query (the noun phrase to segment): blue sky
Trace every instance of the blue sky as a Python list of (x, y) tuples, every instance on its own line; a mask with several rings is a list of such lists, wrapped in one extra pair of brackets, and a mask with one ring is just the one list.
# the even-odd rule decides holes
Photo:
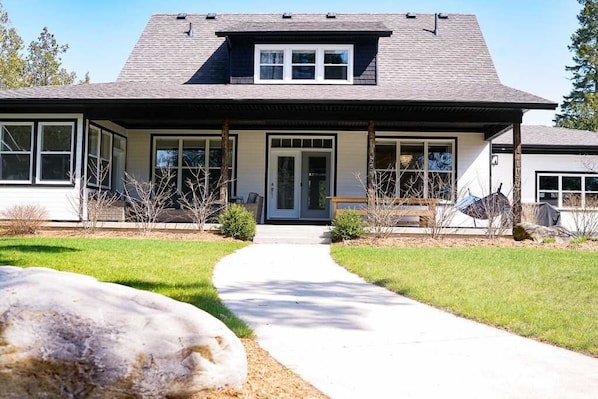
[[(230, 0), (226, 1), (194, 0), (0, 0), (8, 12), (12, 24), (27, 44), (36, 38), (43, 27), (47, 26), (61, 44), (69, 44), (70, 48), (63, 58), (64, 66), (82, 77), (89, 70), (92, 82), (114, 81), (150, 16), (155, 13), (253, 12), (257, 13), (282, 12), (368, 12), (372, 13), (385, 12), (398, 13), (409, 12), (430, 13), (439, 12), (476, 14), (502, 82), (506, 85), (538, 95), (558, 103), (570, 92), (571, 86), (565, 66), (572, 64), (572, 55), (567, 49), (571, 35), (578, 28), (577, 17), (581, 5), (575, 0), (375, 0), (363, 1), (349, 0), (339, 1), (305, 0), (292, 2), (279, 0)], [(525, 114), (524, 123), (550, 125), (554, 113), (546, 111), (532, 111)]]

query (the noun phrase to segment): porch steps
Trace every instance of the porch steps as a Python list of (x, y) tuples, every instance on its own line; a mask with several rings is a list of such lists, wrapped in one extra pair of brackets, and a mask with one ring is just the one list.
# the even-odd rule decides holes
[(329, 231), (331, 227), (327, 226), (299, 225), (258, 225), (256, 231), (256, 235), (253, 242), (257, 244), (330, 244), (331, 240)]

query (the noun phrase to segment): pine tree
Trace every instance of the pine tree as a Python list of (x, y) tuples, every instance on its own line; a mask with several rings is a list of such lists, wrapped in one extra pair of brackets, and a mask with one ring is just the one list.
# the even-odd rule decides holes
[(49, 32), (47, 27), (44, 27), (37, 40), (31, 42), (28, 48), (29, 53), (26, 59), (26, 65), (25, 72), (29, 86), (64, 85), (68, 85), (73, 83), (76, 78), (76, 74), (68, 71), (62, 67), (61, 57), (68, 49), (68, 45), (59, 45), (56, 40), (53, 34)]
[[(37, 40), (30, 43), (25, 54), (23, 41), (15, 29), (11, 27), (8, 14), (4, 9), (0, 0), (0, 90), (29, 86), (62, 85), (74, 84), (76, 77), (76, 73), (67, 71), (62, 65), (61, 57), (68, 49), (68, 44), (61, 45), (49, 31), (47, 27), (43, 28)], [(83, 79), (78, 83), (89, 83), (89, 73)]]
[(14, 28), (10, 26), (8, 14), (3, 8), (0, 2), (0, 89), (7, 89), (21, 87), (26, 85), (24, 74), (25, 60), (21, 57), (20, 53), (23, 47), (23, 41)]
[(560, 108), (561, 113), (555, 116), (555, 122), (557, 126), (588, 130), (598, 131), (598, 0), (578, 0), (583, 7), (578, 16), (579, 28), (572, 36), (572, 43), (568, 47), (574, 54), (573, 58), (574, 66), (566, 66), (566, 70), (572, 73), (573, 89), (569, 95), (565, 96)]

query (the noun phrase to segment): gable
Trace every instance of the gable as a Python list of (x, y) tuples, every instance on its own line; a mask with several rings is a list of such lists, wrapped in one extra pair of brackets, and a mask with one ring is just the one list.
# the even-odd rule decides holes
[[(327, 19), (325, 14), (297, 14), (285, 20), (280, 14), (218, 14), (215, 19), (207, 19), (205, 14), (188, 15), (185, 19), (177, 19), (176, 15), (160, 14), (151, 18), (119, 76), (118, 81), (197, 83), (226, 84), (232, 76), (232, 82), (249, 83), (248, 69), (253, 67), (253, 50), (251, 41), (301, 42), (326, 40), (339, 43), (351, 36), (355, 44), (355, 83), (370, 83), (376, 78), (379, 85), (403, 83), (411, 84), (441, 82), (500, 84), (496, 71), (475, 17), (471, 15), (450, 14), (448, 19), (439, 20), (437, 35), (430, 31), (434, 29), (434, 15), (419, 15), (415, 18), (407, 18), (405, 14), (337, 14), (335, 19)], [(236, 33), (236, 46), (229, 57), (227, 37)], [(254, 34), (253, 39), (239, 37), (243, 29)], [(393, 34), (379, 37), (384, 30)], [(216, 32), (229, 33), (221, 38)], [(362, 32), (353, 31), (363, 25)], [(188, 34), (191, 25), (192, 35)], [(278, 33), (272, 36), (273, 29)], [(308, 40), (306, 32), (311, 34)]]

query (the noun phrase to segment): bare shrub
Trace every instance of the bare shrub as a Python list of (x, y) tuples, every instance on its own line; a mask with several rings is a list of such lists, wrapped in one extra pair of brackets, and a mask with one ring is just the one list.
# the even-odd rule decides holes
[(169, 168), (163, 168), (155, 181), (140, 181), (135, 177), (125, 172), (124, 196), (128, 206), (129, 217), (144, 235), (152, 231), (158, 218), (163, 212), (163, 211), (174, 203), (173, 199), (175, 192), (173, 181), (175, 177), (174, 172)]
[(46, 211), (42, 206), (35, 204), (27, 204), (25, 205), (14, 205), (0, 212), (0, 218), (7, 220), (4, 226), (6, 234), (11, 235), (35, 234), (45, 223), (48, 218), (48, 215)]
[(522, 222), (536, 224), (538, 224), (539, 216), (539, 208), (536, 204), (532, 203), (522, 203), (522, 212), (521, 216)]
[(368, 187), (367, 182), (359, 173), (355, 174), (356, 178), (365, 191), (367, 199), (367, 205), (360, 207), (366, 216), (365, 221), (368, 228), (375, 238), (385, 238), (392, 234), (393, 227), (397, 225), (402, 216), (400, 211), (397, 210), (401, 204), (402, 199), (394, 197), (394, 184), (396, 172), (392, 168), (382, 172), (377, 171), (371, 185), (371, 191)]
[[(95, 164), (89, 164), (87, 180), (81, 177), (77, 197), (70, 196), (68, 200), (71, 207), (79, 216), (85, 230), (92, 233), (96, 231), (99, 222), (107, 212), (119, 199), (119, 195), (111, 191), (101, 187), (101, 183), (109, 176), (110, 169), (109, 165), (100, 165), (99, 167)], [(86, 192), (92, 183), (99, 186), (88, 194), (86, 199)], [(87, 217), (84, 217), (84, 213), (83, 208), (86, 204), (87, 212)]]
[[(426, 197), (422, 174), (415, 174), (402, 183), (402, 197), (396, 197), (396, 185), (400, 180), (400, 174), (398, 178), (395, 169), (390, 169), (383, 171), (376, 171), (370, 190), (358, 173), (356, 177), (365, 191), (369, 203), (365, 210), (367, 226), (376, 238), (384, 238), (392, 234), (394, 226), (400, 224), (401, 220), (409, 216), (422, 218), (424, 216), (415, 216), (412, 210), (424, 211), (424, 208), (431, 210), (433, 214), (424, 220), (425, 230), (428, 235), (437, 238), (446, 233), (448, 227), (456, 210), (451, 207), (444, 207), (440, 212), (441, 219), (439, 219), (436, 209), (437, 198), (423, 199)], [(447, 184), (439, 174), (434, 179), (429, 181), (429, 188), (431, 193), (445, 193), (448, 199), (453, 191), (452, 184)]]
[[(430, 190), (431, 193), (437, 193), (437, 196), (442, 198), (437, 200), (440, 205), (435, 206), (435, 217), (426, 224), (425, 231), (428, 236), (434, 239), (439, 239), (447, 235), (451, 230), (451, 224), (455, 215), (458, 210), (451, 202), (451, 201), (457, 190), (453, 181), (447, 182), (440, 173), (432, 173), (429, 180)], [(460, 198), (462, 193), (458, 193), (455, 198)]]
[(186, 179), (185, 184), (187, 188), (186, 192), (180, 194), (179, 201), (181, 208), (189, 211), (198, 230), (203, 231), (208, 220), (221, 212), (227, 205), (221, 201), (219, 192), (216, 188), (230, 182), (220, 179), (216, 184), (210, 185), (208, 170), (201, 167), (191, 173), (191, 178)]
[(596, 196), (586, 195), (586, 196), (583, 202), (580, 194), (573, 194), (566, 197), (563, 205), (568, 208), (571, 208), (571, 215), (576, 236), (590, 239), (598, 237), (598, 197)]

